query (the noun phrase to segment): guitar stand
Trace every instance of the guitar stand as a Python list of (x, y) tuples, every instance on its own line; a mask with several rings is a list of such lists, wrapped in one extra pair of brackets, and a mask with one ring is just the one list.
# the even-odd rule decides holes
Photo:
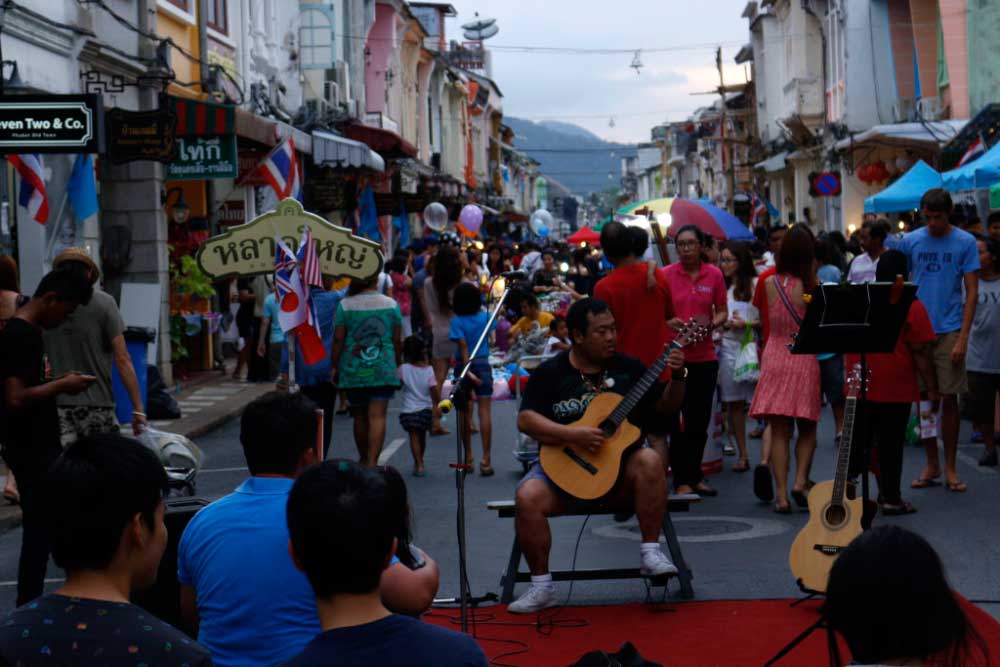
[(825, 595), (824, 593), (806, 588), (801, 579), (797, 579), (796, 583), (801, 592), (805, 594), (804, 596), (790, 603), (789, 607), (795, 607), (808, 601)]
[(770, 667), (776, 663), (792, 651), (801, 643), (810, 636), (813, 631), (828, 627), (824, 619), (820, 618), (797, 636), (776, 653), (769, 661), (764, 664), (764, 667)]

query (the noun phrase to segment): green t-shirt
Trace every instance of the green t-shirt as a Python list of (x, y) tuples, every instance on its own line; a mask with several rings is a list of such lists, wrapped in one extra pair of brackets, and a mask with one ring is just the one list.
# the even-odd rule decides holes
[(115, 407), (115, 402), (111, 382), (113, 355), (111, 340), (124, 333), (124, 324), (115, 300), (108, 294), (95, 288), (90, 302), (85, 306), (79, 306), (62, 325), (44, 333), (45, 350), (48, 356), (54, 378), (73, 370), (94, 375), (98, 379), (85, 391), (77, 395), (60, 394), (57, 399), (58, 406)]
[(396, 302), (390, 298), (376, 293), (363, 293), (344, 298), (338, 306), (334, 321), (335, 327), (345, 327), (344, 345), (338, 364), (339, 388), (386, 387), (399, 387), (399, 381), (395, 372), (396, 366), (393, 336), (396, 329), (403, 325), (400, 310)]

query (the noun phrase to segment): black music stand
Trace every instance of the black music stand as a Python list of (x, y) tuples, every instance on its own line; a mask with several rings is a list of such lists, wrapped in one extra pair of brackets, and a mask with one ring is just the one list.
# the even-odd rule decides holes
[[(801, 326), (791, 350), (793, 354), (851, 353), (860, 354), (861, 376), (859, 404), (864, 405), (867, 400), (868, 378), (867, 354), (893, 352), (910, 308), (916, 296), (916, 285), (899, 281), (894, 283), (838, 284), (823, 284), (814, 288)], [(821, 618), (809, 627), (778, 652), (764, 667), (770, 667), (801, 643), (815, 630), (826, 626)], [(863, 507), (867, 508), (869, 501), (869, 480), (868, 473), (870, 453), (866, 437), (860, 454), (864, 463), (862, 478)], [(805, 589), (799, 580), (798, 585), (808, 596), (792, 604), (798, 604), (822, 593)], [(871, 519), (862, 518), (863, 530), (870, 528)], [(852, 442), (840, 444), (850, 447)], [(858, 432), (856, 428), (851, 440)]]

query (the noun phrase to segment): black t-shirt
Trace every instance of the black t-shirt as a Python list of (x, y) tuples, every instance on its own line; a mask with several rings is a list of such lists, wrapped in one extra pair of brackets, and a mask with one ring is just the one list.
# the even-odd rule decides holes
[[(565, 351), (541, 364), (531, 375), (519, 410), (532, 410), (551, 420), (563, 425), (573, 423), (581, 418), (590, 402), (597, 395), (584, 379), (581, 373), (569, 361), (569, 351)], [(609, 362), (605, 372), (603, 393), (616, 393), (624, 396), (646, 371), (641, 362), (633, 357), (617, 353)], [(645, 425), (654, 415), (654, 407), (664, 389), (664, 384), (656, 382), (652, 386), (629, 416), (629, 420), (635, 425)], [(591, 386), (597, 387), (602, 384), (600, 375), (588, 377)]]
[(286, 663), (284, 667), (368, 667), (376, 665), (391, 665), (395, 667), (487, 667), (488, 661), (477, 643), (469, 636), (402, 615), (393, 615), (364, 625), (326, 631), (317, 636), (297, 657)]
[(50, 593), (11, 612), (0, 626), (0, 657), (12, 665), (57, 665), (68, 667), (98, 665), (110, 667), (138, 667), (142, 665), (161, 667), (211, 667), (211, 655), (202, 647), (182, 633), (141, 608), (131, 604), (72, 598)]
[[(59, 438), (58, 415), (54, 398), (34, 403), (15, 412), (7, 408), (4, 390), (0, 419), (4, 456), (17, 475), (35, 475), (43, 473), (58, 456), (61, 451)], [(5, 386), (7, 378), (18, 378), (30, 389), (46, 382), (44, 347), (41, 329), (20, 318), (12, 318), (0, 332), (0, 380)]]

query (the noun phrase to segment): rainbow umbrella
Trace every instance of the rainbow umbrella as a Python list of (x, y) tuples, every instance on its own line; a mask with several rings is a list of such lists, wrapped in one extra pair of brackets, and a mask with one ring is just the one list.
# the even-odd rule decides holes
[(672, 198), (668, 197), (643, 201), (618, 209), (617, 214), (623, 216), (634, 216), (638, 210), (648, 209), (653, 217), (664, 214), (669, 214), (671, 222), (667, 230), (667, 235), (673, 238), (679, 229), (687, 225), (694, 225), (705, 233), (721, 240), (751, 240), (755, 238), (750, 229), (736, 217), (726, 211), (706, 202), (681, 198)]

